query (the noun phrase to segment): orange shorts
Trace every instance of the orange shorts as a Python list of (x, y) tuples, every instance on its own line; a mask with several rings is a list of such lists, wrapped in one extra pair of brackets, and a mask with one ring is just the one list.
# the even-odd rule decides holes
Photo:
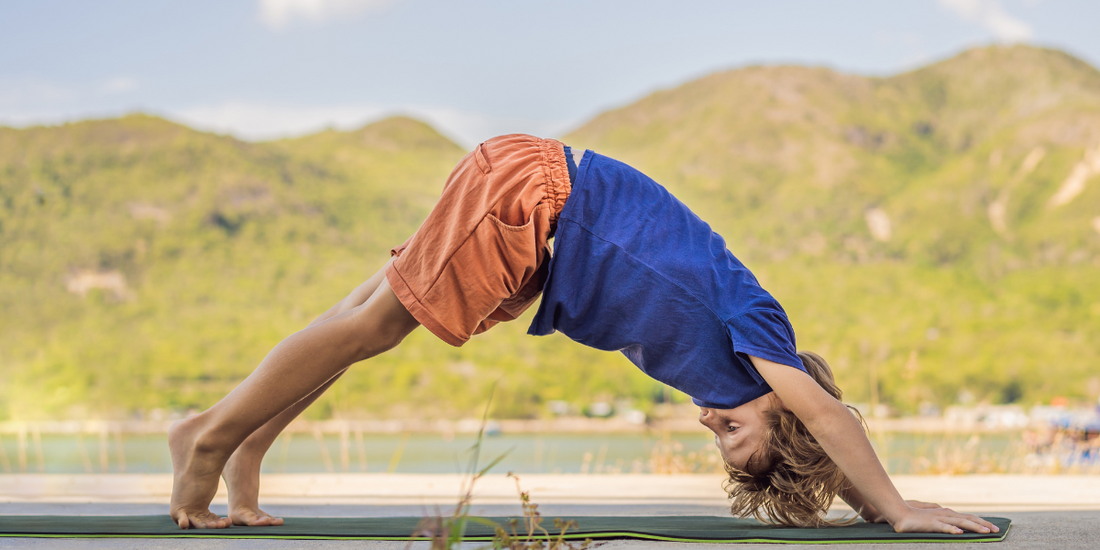
[(537, 300), (545, 281), (550, 253), (548, 243), (571, 188), (562, 142), (523, 135), (508, 135), (487, 140), (460, 161), (447, 180), (441, 198), (416, 233), (390, 254), (398, 257), (386, 269), (386, 278), (398, 298), (420, 324), (449, 344), (459, 346), (499, 322), (515, 319)]

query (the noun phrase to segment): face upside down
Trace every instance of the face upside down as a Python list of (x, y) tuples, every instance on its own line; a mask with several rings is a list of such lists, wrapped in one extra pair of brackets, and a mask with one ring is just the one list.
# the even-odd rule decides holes
[[(802, 527), (815, 527), (845, 523), (824, 519), (832, 500), (849, 485), (843, 474), (798, 418), (788, 410), (773, 392), (733, 409), (701, 408), (699, 421), (715, 433), (715, 440), (724, 460), (729, 477), (725, 484), (731, 503), (731, 513), (740, 517), (751, 515), (762, 521)], [(837, 400), (841, 399), (841, 391), (836, 385), (830, 368), (823, 358), (811, 352), (799, 352), (803, 365), (816, 382)]]

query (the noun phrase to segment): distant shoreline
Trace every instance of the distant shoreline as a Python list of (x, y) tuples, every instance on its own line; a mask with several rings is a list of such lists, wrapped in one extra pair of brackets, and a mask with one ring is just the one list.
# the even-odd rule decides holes
[[(677, 433), (708, 432), (693, 418), (678, 418), (639, 423), (616, 417), (604, 419), (579, 417), (567, 417), (551, 419), (513, 419), (489, 420), (485, 429), (492, 434), (573, 433)], [(289, 433), (322, 433), (403, 434), (407, 433), (476, 434), (481, 426), (481, 422), (473, 418), (455, 421), (437, 420), (345, 420), (333, 419), (319, 421), (299, 420), (292, 423), (285, 431)], [(173, 421), (125, 420), (121, 421), (83, 420), (62, 421), (0, 421), (0, 436), (24, 437), (35, 434), (151, 434), (166, 433)], [(869, 418), (867, 423), (871, 433), (929, 433), (960, 434), (1013, 433), (1023, 431), (1024, 427), (990, 426), (980, 422), (966, 423), (951, 421), (942, 417), (905, 417), (881, 419)]]
[[(908, 497), (969, 511), (1022, 510), (1100, 510), (1100, 476), (1074, 475), (980, 475), (940, 476), (900, 475), (891, 477), (900, 492)], [(586, 504), (710, 505), (722, 510), (727, 504), (725, 493), (719, 489), (723, 474), (522, 474), (520, 478), (523, 489), (530, 491), (539, 504), (581, 503)], [(405, 505), (453, 504), (465, 478), (458, 474), (270, 474), (263, 477), (265, 502), (286, 504)], [(172, 487), (172, 474), (95, 474), (91, 475), (23, 474), (0, 476), (6, 485), (0, 503), (167, 503)], [(493, 472), (478, 481), (474, 497), (476, 504), (517, 504), (515, 480)], [(225, 506), (226, 493), (222, 485), (213, 504)]]

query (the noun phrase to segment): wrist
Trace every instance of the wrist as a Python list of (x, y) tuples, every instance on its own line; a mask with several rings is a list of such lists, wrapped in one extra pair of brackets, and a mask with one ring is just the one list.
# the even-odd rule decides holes
[(866, 522), (871, 523), (875, 523), (882, 522), (885, 518), (882, 513), (872, 507), (868, 506), (859, 513), (860, 517), (862, 517)]
[(881, 510), (880, 513), (887, 523), (893, 526), (907, 516), (912, 510), (903, 500), (885, 510)]

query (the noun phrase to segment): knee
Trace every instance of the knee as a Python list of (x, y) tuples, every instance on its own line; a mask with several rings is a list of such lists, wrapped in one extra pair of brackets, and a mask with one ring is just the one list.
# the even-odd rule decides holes
[(378, 342), (380, 349), (377, 353), (382, 353), (395, 348), (401, 343), (411, 330), (405, 330), (397, 324), (391, 324), (388, 326), (383, 326), (379, 333)]
[(376, 311), (370, 311), (369, 306), (361, 306), (353, 313), (354, 319), (355, 361), (361, 361), (388, 351), (398, 346), (404, 339), (418, 324), (414, 321), (410, 323), (411, 316), (404, 310), (405, 316), (391, 315), (378, 315)]
[(356, 331), (354, 338), (354, 351), (353, 362), (359, 362), (376, 356), (386, 352), (396, 347), (403, 340), (404, 335), (380, 326), (380, 330), (364, 330)]

